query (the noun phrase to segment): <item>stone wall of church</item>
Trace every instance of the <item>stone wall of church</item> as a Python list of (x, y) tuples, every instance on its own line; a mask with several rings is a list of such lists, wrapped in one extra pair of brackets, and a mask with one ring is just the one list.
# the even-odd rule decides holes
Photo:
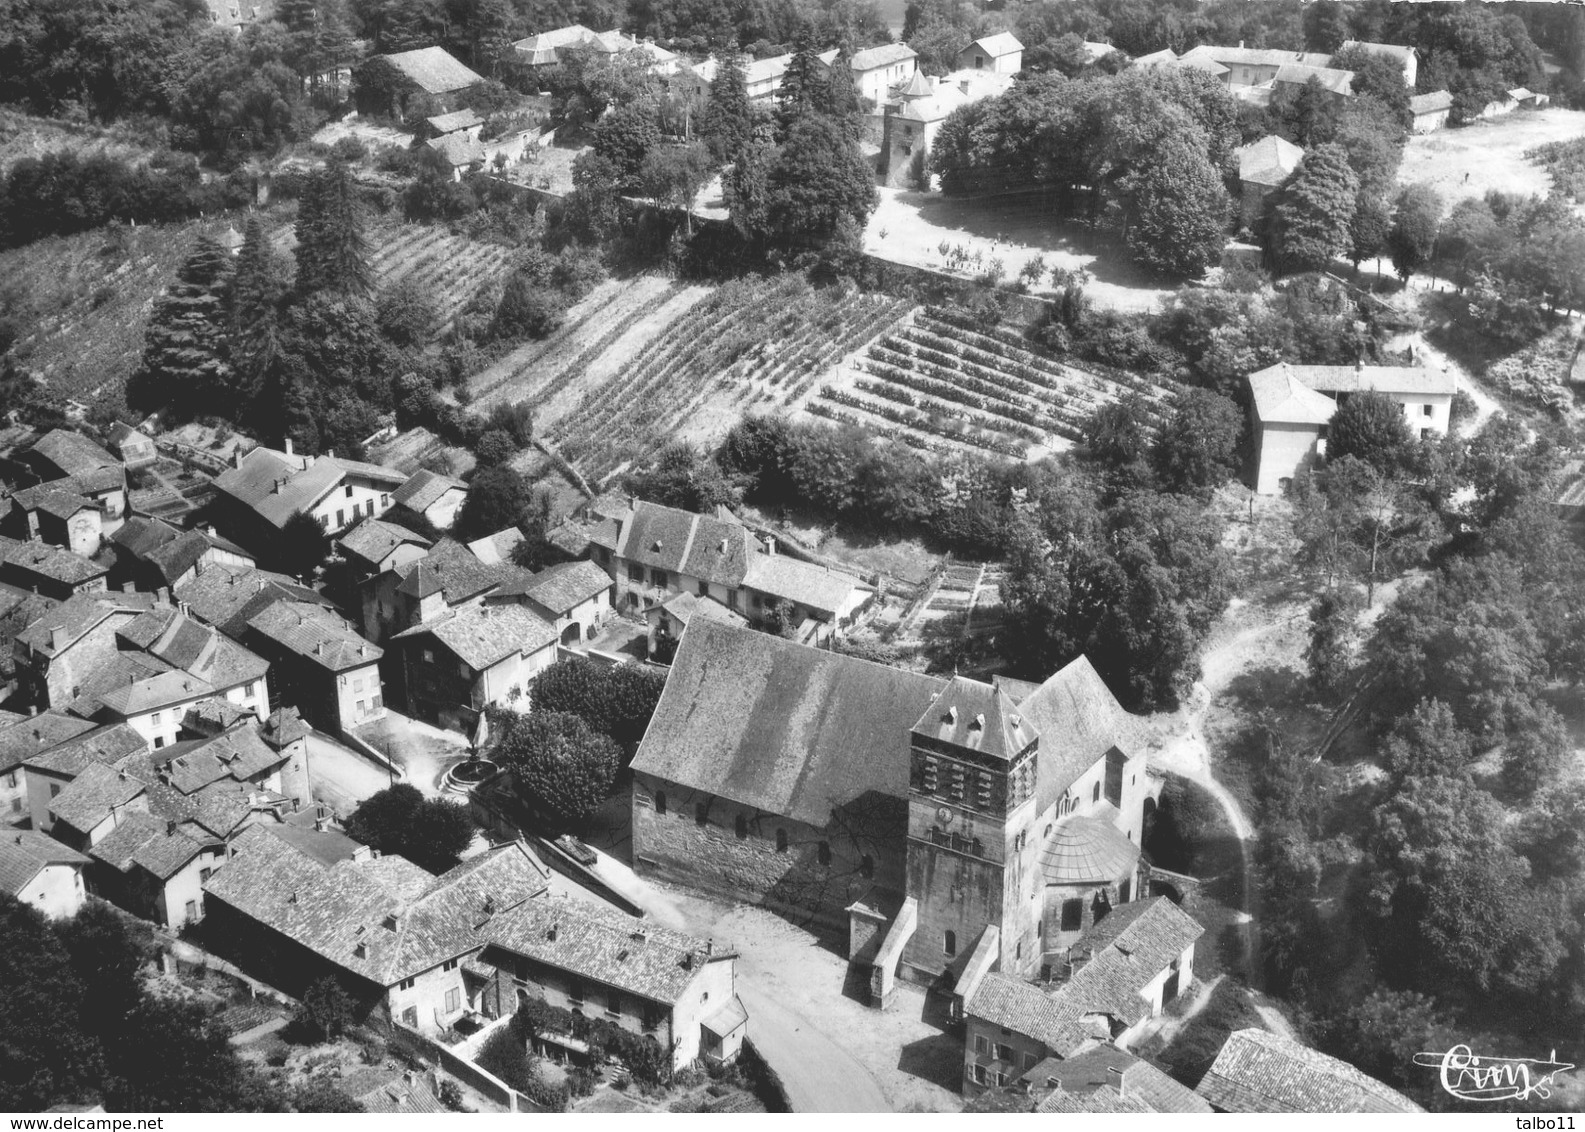
[(640, 774), (635, 775), (631, 793), (634, 867), (640, 873), (731, 899), (752, 902), (847, 933), (847, 905), (867, 896), (892, 913), (903, 895), (907, 806), (903, 800), (873, 793), (833, 813), (832, 821), (822, 828)]

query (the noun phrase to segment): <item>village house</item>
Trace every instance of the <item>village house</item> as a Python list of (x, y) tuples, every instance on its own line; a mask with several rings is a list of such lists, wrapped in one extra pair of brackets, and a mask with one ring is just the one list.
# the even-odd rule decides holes
[(599, 626), (613, 614), (615, 607), (613, 581), (599, 566), (587, 560), (548, 566), (524, 580), (504, 586), (500, 592), (503, 598), (513, 598), (552, 625), (560, 645), (573, 646), (585, 643), (597, 635)]
[(24, 765), (27, 758), (44, 750), (95, 729), (97, 725), (90, 721), (60, 713), (48, 712), (33, 716), (8, 717), (0, 725), (0, 824), (17, 824), (25, 820), (33, 829), (29, 799), (28, 778)]
[(1354, 72), (1345, 70), (1299, 63), (1284, 63), (1276, 72), (1272, 80), (1273, 95), (1280, 98), (1293, 98), (1306, 88), (1319, 89), (1333, 100), (1339, 100), (1351, 96)]
[(1266, 202), (1287, 180), (1297, 168), (1304, 155), (1304, 150), (1274, 133), (1246, 145), (1236, 151), (1239, 169), (1238, 176), (1240, 187), (1240, 220), (1246, 228), (1253, 228), (1263, 212)]
[(395, 523), (377, 519), (365, 519), (339, 540), (340, 550), (360, 580), (399, 568), (424, 556), (433, 544), (429, 539)]
[(211, 527), (182, 530), (158, 518), (133, 515), (108, 539), (115, 559), (107, 579), (112, 587), (121, 587), (130, 583), (135, 589), (153, 592), (175, 588), (188, 582), (206, 565), (217, 562), (242, 567), (255, 566), (255, 557), (235, 543), (221, 537)]
[[(526, 608), (517, 604), (486, 603), (448, 612), (393, 635), (401, 660), (405, 706), (410, 713), (440, 726), (471, 732), (483, 710), (494, 705), (526, 710), (528, 684), (556, 659), (558, 636), (554, 626)], [(428, 596), (421, 585), (414, 595), (421, 599)]]
[(371, 1114), (443, 1114), (451, 1111), (437, 1099), (431, 1073), (393, 1067), (386, 1064), (359, 1067), (340, 1078), (339, 1088), (362, 1105), (363, 1112)]
[[(496, 1016), (511, 1013), (532, 997), (591, 1019), (601, 1019), (637, 1035), (648, 1036), (670, 1052), (674, 1071), (702, 1061), (717, 1065), (735, 1060), (747, 1028), (747, 1015), (735, 991), (736, 954), (730, 950), (592, 902), (550, 897), (525, 902), (492, 920), (480, 965), (494, 970), (482, 998), (484, 1012)], [(586, 1054), (588, 1046), (571, 1035), (540, 1034), (547, 1055)]]
[(1282, 1113), (1415, 1113), (1425, 1111), (1408, 1098), (1348, 1064), (1288, 1038), (1257, 1029), (1244, 1029), (1231, 1033), (1196, 1090), (1217, 1112)]
[(966, 1020), (963, 1089), (969, 1093), (1011, 1083), (1049, 1058), (1064, 1059), (1106, 1042), (1125, 1051), (1148, 1021), (1192, 985), (1194, 945), (1205, 929), (1165, 897), (1153, 897), (1116, 908), (1087, 931), (1052, 975), (1054, 981), (1045, 986), (1003, 973), (987, 972), (971, 985), (959, 985)]
[(125, 469), (132, 470), (154, 463), (158, 460), (158, 452), (153, 438), (133, 426), (117, 421), (108, 432), (108, 442), (116, 451)]
[(1049, 1058), (1036, 1064), (1018, 1080), (1038, 1099), (1034, 1112), (1087, 1113), (1135, 1112), (1140, 1113), (1211, 1113), (1211, 1106), (1193, 1091), (1152, 1064), (1112, 1044), (1100, 1044), (1066, 1059)]
[(102, 592), (107, 588), (108, 567), (96, 560), (41, 541), (22, 541), (0, 536), (0, 579), (19, 587), (63, 601), (75, 595)]
[(1138, 856), (1145, 814), (1160, 786), (1147, 775), (1145, 757), (1129, 753), (1133, 724), (1082, 657), (1037, 686), (924, 676), (697, 618), (682, 636), (664, 692), (632, 765), (633, 855), (639, 872), (850, 930), (850, 959), (872, 968), (872, 998), (884, 1002), (897, 975), (926, 984), (965, 965), (983, 939), (995, 940), (990, 956), (1009, 977), (1030, 977), (1109, 910), (1139, 898)]
[(523, 67), (537, 69), (553, 66), (563, 61), (565, 52), (580, 50), (608, 56), (625, 54), (642, 63), (647, 71), (664, 76), (674, 75), (683, 63), (682, 57), (647, 40), (640, 41), (623, 34), (619, 28), (604, 32), (595, 32), (585, 26), (575, 24), (548, 31), (516, 41), (513, 46), (518, 64)]
[[(784, 76), (793, 57), (792, 52), (765, 59), (745, 59), (744, 64), (745, 85), (749, 100), (756, 103), (767, 103), (775, 99)], [(683, 63), (672, 78), (670, 85), (674, 94), (688, 99), (701, 109), (708, 99), (710, 89), (720, 66), (719, 61), (713, 56), (700, 63)], [(820, 53), (819, 60), (828, 67), (839, 54), (836, 48)]]
[(1204, 45), (1193, 48), (1175, 59), (1178, 66), (1192, 66), (1209, 63), (1226, 70), (1218, 76), (1231, 88), (1261, 87), (1272, 82), (1282, 67), (1295, 65), (1313, 68), (1328, 68), (1332, 59), (1330, 54), (1259, 48), (1245, 48), (1242, 42), (1236, 47)]
[(1335, 411), (1353, 394), (1368, 391), (1382, 394), (1401, 405), (1411, 436), (1424, 439), (1446, 434), (1450, 426), (1451, 400), (1457, 388), (1456, 376), (1443, 369), (1412, 366), (1294, 366), (1285, 362), (1250, 374), (1252, 424), (1255, 441), (1255, 490), (1262, 494), (1274, 494), (1303, 467), (1324, 456), (1327, 425)]
[(203, 0), (212, 24), (238, 34), (243, 27), (262, 23), (273, 18), (276, 0)]
[(1434, 132), (1446, 126), (1453, 103), (1453, 97), (1448, 91), (1444, 90), (1425, 94), (1411, 96), (1410, 101), (1410, 108), (1413, 119), (1412, 132), (1419, 134)]
[(447, 113), (462, 109), (467, 96), (486, 80), (442, 48), (432, 46), (398, 53), (376, 56), (388, 67), (398, 89), (393, 92), (393, 105), (362, 104), (360, 110), (377, 114), (388, 114), (401, 118), (406, 114), (409, 103), (415, 96), (423, 95), (427, 106), (436, 108), (430, 113)]
[(157, 599), (151, 594), (106, 592), (76, 596), (43, 613), (15, 637), (12, 648), (22, 700), (40, 708), (65, 707), (95, 683), (101, 670), (108, 669), (120, 650), (116, 631), (153, 607)]
[(779, 615), (794, 628), (800, 641), (823, 643), (843, 634), (873, 598), (873, 589), (849, 574), (777, 554), (773, 540), (762, 543), (725, 508), (706, 516), (636, 500), (613, 519), (599, 523), (590, 534), (591, 556), (615, 582), (618, 606), (639, 614), (679, 593), (687, 592), (716, 601), (756, 622)]
[(359, 584), (363, 636), (382, 645), (394, 634), (450, 612), (482, 603), (486, 595), (496, 594), (502, 585), (504, 564), (489, 565), (480, 561), (465, 547), (451, 539), (442, 539), (417, 558), (405, 552), (393, 557), (393, 564), (378, 574), (364, 578)]
[(29, 467), (39, 482), (48, 482), (107, 469), (120, 469), (122, 465), (120, 460), (95, 442), (78, 432), (57, 428), (45, 434), (28, 449), (20, 454), (20, 460)]
[(393, 494), (394, 502), (429, 521), (437, 530), (444, 531), (451, 527), (468, 494), (468, 486), (460, 480), (421, 468), (411, 476)]
[(83, 871), (89, 860), (86, 856), (43, 834), (30, 830), (8, 830), (0, 831), (0, 891), (36, 909), (50, 919), (69, 919), (80, 910), (86, 898)]
[(460, 182), (465, 175), (483, 170), (486, 160), (485, 147), (478, 141), (460, 133), (452, 133), (429, 139), (422, 143), (426, 150), (436, 155), (450, 171), (453, 182)]
[(398, 855), (368, 854), (329, 864), (284, 839), (268, 826), (245, 830), (231, 845), (231, 857), (206, 885), (209, 912), (217, 937), (228, 941), (241, 965), (290, 993), (300, 993), (319, 977), (334, 976), (353, 999), (360, 1018), (402, 1025), (429, 1035), (445, 1033), (476, 1005), (493, 972), (479, 966), (475, 959), (489, 941), (493, 921), (546, 891), (550, 871), (519, 841), (469, 859), (438, 878)]
[(456, 135), (460, 135), (470, 142), (478, 142), (485, 119), (470, 107), (455, 112), (432, 116), (425, 119), (420, 133), (430, 139)]
[(332, 732), (343, 732), (386, 717), (379, 663), (384, 651), (364, 639), (341, 615), (319, 604), (283, 600), (270, 605), (250, 619), (248, 640), (260, 655), (269, 661), (276, 676), (277, 700), (295, 705), (310, 722)]
[(487, 565), (496, 565), (512, 562), (514, 549), (526, 540), (523, 533), (518, 527), (510, 527), (466, 544), (467, 549), (481, 562)]
[(98, 553), (102, 545), (104, 512), (100, 505), (66, 486), (70, 481), (57, 482), (19, 489), (0, 504), (6, 510), (0, 520), (0, 533), (21, 541), (36, 540), (68, 550), (81, 557), (91, 558)]
[(328, 535), (337, 536), (361, 518), (377, 516), (391, 508), (394, 493), (408, 478), (385, 467), (326, 455), (315, 457), (296, 454), (289, 438), (283, 451), (258, 447), (234, 459), (234, 466), (215, 479), (216, 525), (243, 546), (257, 552), (274, 545), (290, 518), (300, 511), (313, 517)]
[(648, 626), (648, 658), (661, 663), (668, 663), (686, 627), (695, 617), (723, 622), (743, 627), (750, 626), (747, 618), (714, 601), (687, 592), (677, 594), (661, 604), (653, 606), (645, 613)]
[(870, 117), (871, 132), (877, 119), (880, 123), (878, 142), (881, 147), (879, 171), (891, 185), (912, 185), (916, 178), (916, 169), (922, 172), (940, 127), (953, 112), (963, 106), (1005, 93), (1015, 81), (1011, 74), (988, 69), (979, 71), (958, 71), (941, 79), (916, 73), (909, 82), (893, 92), (878, 114)]
[(957, 63), (960, 68), (965, 69), (1012, 75), (1021, 72), (1021, 61), (1023, 46), (1019, 40), (1009, 32), (1001, 32), (977, 40), (959, 52)]
[(285, 575), (246, 565), (217, 562), (201, 565), (191, 579), (176, 586), (173, 594), (194, 617), (218, 629), (234, 640), (241, 641), (248, 633), (251, 619), (270, 605), (283, 600), (319, 604), (329, 608), (333, 604), (310, 588)]
[(868, 100), (871, 105), (880, 105), (893, 88), (907, 83), (917, 72), (917, 53), (906, 44), (882, 44), (855, 52), (849, 60), (856, 91), (860, 97)]

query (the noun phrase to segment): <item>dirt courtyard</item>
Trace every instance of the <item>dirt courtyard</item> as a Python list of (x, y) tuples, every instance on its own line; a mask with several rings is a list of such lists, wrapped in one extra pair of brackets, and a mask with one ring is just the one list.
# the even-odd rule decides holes
[(1428, 182), (1442, 194), (1446, 207), (1465, 197), (1480, 197), (1490, 190), (1539, 196), (1551, 191), (1550, 178), (1539, 165), (1524, 156), (1526, 150), (1554, 141), (1565, 141), (1585, 136), (1585, 112), (1550, 107), (1539, 111), (1516, 111), (1504, 117), (1459, 128), (1412, 136), (1406, 147), (1398, 179), (1401, 184)]

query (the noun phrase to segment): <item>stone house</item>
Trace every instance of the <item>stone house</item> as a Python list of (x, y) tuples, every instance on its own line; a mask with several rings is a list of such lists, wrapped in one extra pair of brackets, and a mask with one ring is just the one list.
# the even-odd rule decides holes
[(174, 596), (194, 617), (218, 629), (232, 639), (240, 641), (248, 634), (250, 620), (268, 606), (280, 601), (306, 602), (331, 608), (331, 603), (315, 591), (286, 575), (228, 562), (201, 563), (192, 577), (174, 587)]
[(547, 567), (520, 582), (504, 586), (500, 592), (502, 598), (515, 599), (553, 626), (560, 644), (571, 646), (584, 644), (598, 634), (599, 626), (615, 612), (613, 580), (598, 566), (586, 559)]
[(276, 675), (277, 698), (296, 706), (311, 723), (331, 732), (343, 732), (386, 717), (379, 663), (384, 651), (362, 638), (339, 614), (318, 604), (283, 600), (272, 604), (250, 618), (248, 640), (258, 654), (268, 660)]
[(20, 541), (0, 536), (0, 579), (21, 588), (63, 601), (75, 595), (102, 592), (107, 588), (108, 568), (99, 561), (41, 541)]
[(917, 72), (917, 53), (904, 43), (878, 45), (855, 52), (849, 60), (856, 91), (860, 97), (866, 99), (874, 106), (882, 103), (893, 88), (906, 84)]
[(394, 570), (423, 557), (433, 544), (429, 539), (395, 523), (377, 519), (365, 519), (339, 540), (339, 547), (358, 580)]
[[(603, 1019), (635, 1034), (647, 1036), (671, 1052), (673, 1069), (680, 1070), (700, 1060), (719, 1065), (735, 1060), (747, 1028), (747, 1015), (735, 991), (736, 954), (730, 950), (598, 904), (558, 896), (528, 901), (491, 922), (481, 964), (493, 973), (481, 1000), (486, 1013), (498, 1016), (516, 1011), (519, 1002), (534, 998), (593, 1019)], [(546, 1054), (578, 1057), (588, 1048), (570, 1036), (540, 1035)]]
[(426, 95), (439, 114), (461, 110), (466, 97), (486, 80), (441, 48), (432, 46), (376, 57), (388, 65), (398, 85), (395, 106), (364, 106), (359, 108), (375, 113), (392, 113), (400, 117), (406, 113), (409, 100), (416, 95)]
[(1065, 1060), (1095, 1046), (1109, 1044), (1125, 1051), (1147, 1022), (1192, 985), (1194, 945), (1205, 929), (1164, 896), (1123, 905), (1095, 924), (1083, 935), (1080, 947), (1068, 951), (1075, 958), (1050, 973), (1055, 982), (1042, 986), (1007, 974), (987, 972), (972, 986), (960, 986), (966, 1019), (963, 1088), (968, 1093), (1010, 1084), (1048, 1058)]
[(1415, 1113), (1425, 1111), (1407, 1097), (1342, 1061), (1319, 1052), (1294, 1040), (1257, 1029), (1245, 1029), (1231, 1033), (1196, 1090), (1217, 1112), (1340, 1114), (1345, 1113)]
[(460, 480), (421, 468), (407, 479), (393, 494), (394, 502), (415, 513), (421, 515), (441, 531), (449, 529), (468, 495), (468, 486)]
[(1226, 85), (1233, 88), (1259, 87), (1271, 83), (1282, 67), (1294, 65), (1313, 68), (1327, 68), (1332, 60), (1330, 54), (1259, 48), (1246, 48), (1242, 42), (1236, 47), (1205, 45), (1195, 47), (1178, 57), (1176, 65), (1185, 66), (1212, 64), (1226, 71), (1220, 75)]
[(1367, 391), (1380, 393), (1401, 404), (1411, 435), (1422, 439), (1445, 435), (1450, 427), (1451, 400), (1457, 389), (1457, 377), (1446, 370), (1412, 366), (1299, 366), (1283, 363), (1249, 374), (1252, 422), (1255, 444), (1255, 491), (1273, 495), (1301, 468), (1324, 457), (1327, 424), (1338, 408), (1353, 394)]
[[(1078, 659), (1040, 686), (928, 677), (697, 618), (682, 637), (665, 690), (632, 766), (633, 854), (639, 872), (850, 930), (853, 960), (870, 966), (882, 998), (894, 975), (928, 983), (945, 973), (958, 974), (984, 938), (995, 940), (989, 960), (1010, 976), (1030, 976), (1109, 909), (1138, 898), (1138, 850), (1147, 803), (1158, 790), (1141, 755), (1130, 754), (1132, 724), (1088, 663)], [(1080, 901), (1076, 928), (1068, 919), (1072, 900)]]
[(45, 434), (30, 448), (20, 455), (21, 461), (29, 467), (38, 482), (47, 482), (108, 469), (121, 469), (121, 460), (81, 433), (57, 428)]
[(493, 921), (547, 891), (549, 872), (525, 844), (518, 841), (471, 858), (438, 878), (400, 856), (365, 853), (329, 864), (266, 827), (246, 830), (232, 843), (229, 861), (207, 882), (207, 898), (217, 937), (231, 941), (237, 962), (283, 989), (298, 994), (319, 977), (335, 976), (352, 997), (360, 1018), (401, 1025), (432, 1036), (447, 1033), (464, 1014), (473, 1012), (493, 973), (475, 961), (490, 939)]
[(957, 61), (958, 67), (963, 69), (988, 71), (1001, 74), (1018, 74), (1021, 70), (1021, 60), (1023, 45), (1010, 32), (1001, 32), (975, 41), (959, 53)]
[(42, 709), (67, 706), (96, 682), (99, 673), (109, 667), (121, 649), (116, 635), (120, 629), (153, 608), (157, 600), (153, 594), (106, 592), (74, 596), (37, 618), (13, 640), (14, 660), (20, 691), (27, 702)]
[(392, 636), (401, 658), (406, 706), (410, 712), (440, 726), (471, 732), (484, 708), (495, 706), (527, 708), (528, 683), (557, 659), (557, 632), (551, 624), (518, 604), (488, 603), (446, 613)]
[(647, 651), (650, 658), (665, 662), (657, 653), (661, 653), (668, 657), (673, 654), (676, 646), (688, 624), (696, 617), (747, 627), (748, 619), (718, 603), (687, 593), (680, 593), (659, 605), (653, 606), (645, 613), (649, 629)]
[(888, 184), (913, 187), (916, 160), (922, 169), (941, 126), (952, 113), (962, 106), (1005, 93), (1014, 83), (1013, 75), (992, 70), (960, 70), (942, 78), (917, 75), (907, 84), (895, 90), (878, 115), (871, 116), (871, 129), (879, 118), (880, 171)]
[(1413, 117), (1412, 132), (1419, 134), (1434, 132), (1446, 126), (1453, 103), (1453, 98), (1449, 91), (1443, 90), (1420, 95), (1415, 95), (1410, 98), (1410, 109)]
[(1112, 1044), (1100, 1044), (1066, 1059), (1047, 1058), (1022, 1075), (1019, 1082), (1037, 1101), (1033, 1111), (1043, 1113), (1210, 1113), (1213, 1108), (1193, 1091), (1152, 1064)]
[(20, 489), (7, 499), (8, 509), (0, 520), (0, 533), (24, 541), (36, 539), (89, 559), (99, 552), (103, 537), (103, 510), (95, 502), (65, 486), (69, 480)]
[(191, 580), (202, 567), (215, 562), (244, 567), (256, 565), (253, 556), (236, 544), (219, 536), (212, 528), (182, 530), (158, 518), (134, 515), (108, 538), (115, 560), (108, 578), (111, 587), (123, 587), (130, 583), (135, 589), (156, 592), (162, 589), (173, 589)]
[(362, 518), (378, 516), (391, 508), (394, 494), (409, 478), (387, 468), (358, 461), (338, 459), (332, 454), (315, 457), (296, 454), (289, 438), (281, 451), (259, 447), (233, 458), (233, 466), (215, 479), (216, 526), (243, 546), (257, 552), (272, 546), (291, 517), (300, 510), (316, 519), (327, 534), (337, 536)]
[(61, 713), (47, 712), (32, 716), (8, 716), (0, 726), (0, 825), (14, 825), (26, 819), (31, 826), (31, 812), (29, 804), (28, 776), (24, 764), (29, 757), (67, 740), (96, 729), (97, 725), (90, 721)]
[(1305, 150), (1277, 135), (1268, 135), (1238, 149), (1236, 153), (1239, 168), (1238, 177), (1240, 188), (1240, 218), (1243, 225), (1253, 230), (1265, 207), (1267, 200), (1280, 189), (1297, 168), (1304, 155)]
[(52, 838), (31, 830), (5, 830), (0, 837), (0, 891), (36, 909), (49, 919), (67, 919), (77, 914), (87, 897), (82, 872), (89, 861), (87, 857)]

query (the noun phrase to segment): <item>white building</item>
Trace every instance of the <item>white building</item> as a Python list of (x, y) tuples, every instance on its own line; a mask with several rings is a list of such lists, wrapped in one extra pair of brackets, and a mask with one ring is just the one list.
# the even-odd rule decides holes
[(82, 873), (89, 861), (87, 857), (50, 837), (31, 830), (7, 830), (0, 840), (0, 890), (35, 908), (49, 918), (60, 919), (72, 917), (82, 908), (86, 894)]

